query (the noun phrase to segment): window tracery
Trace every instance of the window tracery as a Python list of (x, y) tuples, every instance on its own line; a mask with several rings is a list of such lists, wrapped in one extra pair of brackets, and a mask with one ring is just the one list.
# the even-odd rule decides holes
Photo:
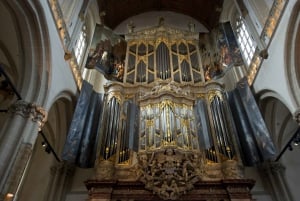
[(241, 16), (237, 16), (235, 24), (235, 29), (237, 37), (237, 40), (239, 44), (241, 52), (245, 61), (246, 65), (249, 66), (254, 55), (256, 47), (257, 46), (256, 43), (249, 32), (248, 28), (243, 19)]
[(80, 32), (79, 37), (76, 42), (74, 50), (76, 59), (77, 59), (77, 63), (80, 64), (82, 61), (87, 44), (86, 39), (86, 25), (83, 25), (82, 30)]

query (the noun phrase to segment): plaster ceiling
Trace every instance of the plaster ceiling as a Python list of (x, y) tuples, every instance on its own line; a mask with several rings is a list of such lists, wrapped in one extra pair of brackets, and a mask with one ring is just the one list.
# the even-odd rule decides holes
[(100, 14), (101, 13), (105, 12), (103, 19), (104, 24), (113, 30), (121, 23), (125, 20), (133, 16), (141, 14), (146, 12), (157, 11), (169, 11), (189, 16), (193, 18), (203, 25), (209, 30), (213, 29), (218, 22), (222, 8), (223, 0), (159, 0), (98, 0), (99, 10)]

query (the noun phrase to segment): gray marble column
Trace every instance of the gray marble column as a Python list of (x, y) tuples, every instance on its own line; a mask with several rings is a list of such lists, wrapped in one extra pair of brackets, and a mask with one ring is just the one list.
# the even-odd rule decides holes
[(42, 127), (46, 120), (47, 114), (45, 110), (35, 104), (31, 103), (22, 100), (18, 100), (9, 110), (8, 118), (0, 134), (1, 137), (0, 144), (0, 200), (4, 198), (7, 193), (15, 194), (18, 188), (24, 172), (32, 153), (32, 149), (38, 134), (38, 130)]

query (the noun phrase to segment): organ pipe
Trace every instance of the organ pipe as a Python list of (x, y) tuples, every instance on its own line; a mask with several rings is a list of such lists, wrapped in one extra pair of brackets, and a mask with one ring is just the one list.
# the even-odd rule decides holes
[(228, 120), (226, 115), (225, 114), (226, 109), (224, 104), (222, 100), (221, 100), (219, 96), (215, 96), (212, 101), (211, 104), (211, 109), (214, 127), (216, 135), (218, 147), (220, 151), (226, 158), (231, 159), (233, 158), (232, 153), (233, 148), (229, 135)]
[(102, 151), (102, 155), (104, 158), (106, 160), (116, 153), (117, 143), (118, 130), (119, 114), (120, 106), (115, 97), (112, 97), (107, 104), (105, 109), (104, 120), (104, 131), (103, 129), (104, 138), (102, 141), (102, 147), (101, 145)]

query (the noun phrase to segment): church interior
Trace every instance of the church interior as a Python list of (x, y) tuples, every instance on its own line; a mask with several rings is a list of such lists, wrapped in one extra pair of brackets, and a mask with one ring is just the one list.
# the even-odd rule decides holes
[(139, 0), (44, 0), (1, 0), (0, 5), (0, 136), (0, 201), (158, 201), (169, 200), (202, 201), (296, 201), (300, 194), (300, 160), (300, 56), (300, 1), (296, 0)]

